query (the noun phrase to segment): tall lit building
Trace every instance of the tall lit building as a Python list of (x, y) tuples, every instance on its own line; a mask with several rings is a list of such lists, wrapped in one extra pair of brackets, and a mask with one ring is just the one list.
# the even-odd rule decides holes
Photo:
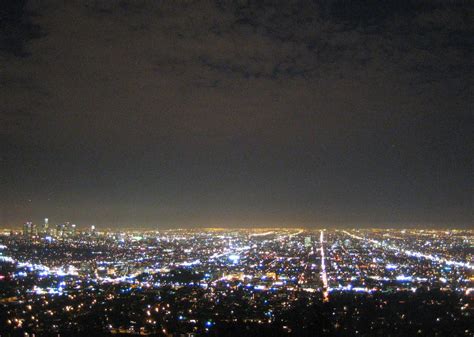
[(23, 235), (25, 238), (29, 238), (31, 233), (31, 230), (32, 222), (25, 222), (23, 225)]
[(55, 237), (57, 236), (57, 232), (58, 230), (57, 226), (52, 225), (49, 229), (49, 235), (53, 236), (51, 237)]
[(63, 231), (62, 236), (65, 237), (70, 237), (71, 235), (71, 226), (70, 222), (65, 222), (63, 229)]
[(58, 224), (56, 228), (57, 228), (56, 231), (56, 236), (59, 238), (64, 236), (64, 224)]
[(43, 235), (47, 235), (50, 234), (49, 231), (49, 219), (47, 218), (45, 218), (44, 221), (41, 231), (41, 232)]
[(36, 225), (35, 225), (31, 222), (26, 222), (23, 226), (23, 235), (24, 237), (29, 239), (38, 234), (37, 231)]

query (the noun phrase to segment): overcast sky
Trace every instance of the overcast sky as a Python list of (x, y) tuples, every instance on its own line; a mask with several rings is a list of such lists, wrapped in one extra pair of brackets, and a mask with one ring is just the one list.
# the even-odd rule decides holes
[(473, 225), (474, 155), (473, 81), (473, 5), (467, 2), (343, 1), (254, 1), (50, 0), (21, 1), (11, 0), (0, 11), (0, 75), (1, 225), (15, 225), (48, 217), (52, 223), (71, 221), (80, 225), (123, 226), (204, 226), (281, 225), (416, 226), (468, 227)]

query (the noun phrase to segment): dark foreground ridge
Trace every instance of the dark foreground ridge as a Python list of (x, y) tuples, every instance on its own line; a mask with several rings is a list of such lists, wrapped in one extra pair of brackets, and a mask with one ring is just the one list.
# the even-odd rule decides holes
[[(334, 294), (329, 303), (323, 303), (321, 297), (316, 298), (300, 297), (293, 303), (291, 308), (275, 314), (273, 322), (268, 324), (266, 316), (257, 312), (265, 308), (263, 297), (256, 299), (256, 308), (249, 307), (244, 293), (236, 292), (232, 298), (213, 307), (212, 313), (208, 309), (210, 304), (204, 298), (203, 292), (198, 289), (181, 289), (177, 291), (163, 289), (159, 295), (153, 292), (139, 291), (118, 296), (114, 301), (105, 303), (107, 294), (96, 296), (97, 303), (89, 310), (81, 315), (70, 314), (65, 312), (54, 318), (45, 317), (47, 313), (36, 313), (41, 320), (41, 328), (31, 328), (32, 320), (25, 320), (25, 328), (15, 329), (7, 325), (0, 329), (2, 336), (24, 336), (27, 331), (35, 331), (35, 336), (110, 336), (140, 334), (139, 329), (130, 328), (128, 324), (147, 327), (141, 333), (153, 336), (192, 336), (191, 331), (197, 336), (383, 336), (468, 336), (471, 328), (472, 310), (462, 310), (467, 305), (468, 299), (453, 293), (447, 294), (438, 290), (413, 293), (392, 293), (372, 295), (360, 294)], [(181, 322), (180, 317), (177, 313), (190, 306), (184, 305), (183, 300), (191, 295), (201, 297), (197, 304), (198, 310), (197, 319), (206, 322), (195, 329), (194, 325)], [(142, 307), (146, 304), (152, 306), (160, 295), (164, 302), (173, 303), (169, 310), (176, 313), (167, 316), (166, 320), (159, 314), (154, 312), (144, 320)], [(48, 310), (57, 311), (66, 305), (78, 305), (77, 301), (71, 301), (66, 295), (54, 298)], [(21, 305), (3, 304), (0, 319), (5, 322), (9, 312), (21, 312)], [(236, 319), (230, 313), (232, 309), (240, 311)], [(260, 317), (251, 322), (242, 317)], [(107, 328), (111, 324), (118, 327), (112, 331)], [(158, 323), (149, 325), (148, 317)], [(213, 317), (212, 323), (208, 324), (206, 318)], [(163, 333), (163, 326), (167, 326), (167, 331)]]

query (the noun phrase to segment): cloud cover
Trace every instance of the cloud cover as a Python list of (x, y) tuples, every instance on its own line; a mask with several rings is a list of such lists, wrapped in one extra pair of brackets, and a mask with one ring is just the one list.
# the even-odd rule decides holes
[(237, 1), (51, 1), (30, 1), (9, 27), (3, 28), (10, 38), (2, 41), (0, 95), (2, 103), (0, 132), (5, 193), (2, 197), (2, 223), (18, 223), (30, 217), (74, 218), (83, 223), (164, 225), (217, 224), (328, 224), (427, 223), (467, 225), (472, 222), (472, 35), (472, 5), (464, 3), (383, 2)]

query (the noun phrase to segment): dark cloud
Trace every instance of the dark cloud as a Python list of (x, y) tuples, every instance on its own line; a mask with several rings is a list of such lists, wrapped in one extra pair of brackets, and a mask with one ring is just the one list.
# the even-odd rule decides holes
[(341, 1), (323, 2), (301, 1), (189, 1), (31, 0), (26, 3), (9, 2), (8, 25), (2, 25), (1, 62), (9, 66), (0, 68), (0, 99), (4, 104), (0, 113), (4, 186), (2, 221), (18, 223), (29, 217), (75, 217), (77, 222), (144, 224), (236, 224), (253, 223), (282, 224), (399, 222), (404, 223), (472, 224), (472, 66), (473, 6), (467, 3)]
[(0, 53), (9, 54), (19, 57), (24, 57), (29, 56), (24, 46), (29, 40), (41, 37), (43, 35), (40, 27), (36, 24), (32, 23), (31, 18), (35, 13), (26, 10), (25, 6), (28, 0), (21, 0), (15, 1), (7, 0), (3, 0), (0, 4)]

